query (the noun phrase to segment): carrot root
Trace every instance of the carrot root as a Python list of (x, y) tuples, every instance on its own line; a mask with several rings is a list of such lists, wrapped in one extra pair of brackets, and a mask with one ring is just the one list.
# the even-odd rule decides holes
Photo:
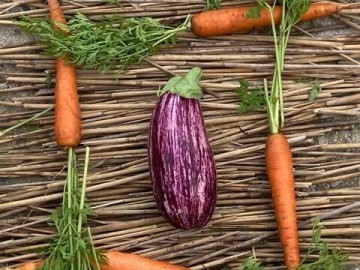
[[(67, 64), (65, 59), (56, 59), (56, 73), (55, 96), (55, 136), (58, 145), (65, 148), (76, 147), (80, 141), (81, 133), (81, 121), (79, 101), (77, 90), (76, 73), (75, 67)], [(53, 21), (65, 24), (66, 20), (64, 16), (58, 0), (48, 0), (48, 4), (51, 18)], [(55, 24), (53, 28), (58, 28)]]
[(58, 59), (56, 62), (56, 73), (55, 100), (55, 136), (58, 145), (65, 148), (77, 146), (80, 140), (81, 134), (81, 120), (79, 102), (77, 91), (76, 72), (74, 67), (66, 64), (64, 60)]
[(283, 250), (284, 255), (284, 259), (287, 269), (294, 269), (299, 265), (300, 261), (298, 238), (297, 218), (296, 213), (296, 202), (294, 185), (293, 168), (291, 152), (287, 139), (282, 133), (268, 135), (266, 143), (266, 161), (267, 173), (271, 189), (275, 214), (279, 235)]
[[(248, 10), (255, 7), (248, 7), (227, 8), (202, 12), (193, 16), (191, 22), (192, 33), (200, 37), (207, 37), (228, 34), (239, 32), (248, 32), (254, 29), (271, 26), (271, 20), (269, 11), (264, 7), (261, 11), (260, 17), (256, 18), (247, 18)], [(307, 21), (326, 16), (337, 12), (346, 7), (347, 5), (331, 2), (312, 3), (308, 11), (304, 15), (300, 21)], [(282, 9), (281, 5), (274, 8), (273, 14), (276, 25), (281, 23)]]
[(109, 251), (105, 253), (108, 260), (108, 266), (101, 266), (101, 270), (138, 270), (142, 269), (151, 270), (188, 270), (188, 268), (167, 263), (167, 262), (158, 261), (147, 258), (134, 254), (128, 254), (115, 251)]

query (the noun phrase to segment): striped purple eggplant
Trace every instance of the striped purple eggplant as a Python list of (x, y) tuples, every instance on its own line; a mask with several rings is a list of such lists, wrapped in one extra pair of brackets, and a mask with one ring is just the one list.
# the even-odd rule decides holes
[(206, 133), (202, 111), (198, 100), (201, 96), (201, 90), (198, 84), (201, 74), (201, 69), (193, 68), (184, 78), (178, 77), (171, 79), (165, 87), (154, 109), (150, 125), (148, 148), (148, 157), (154, 196), (158, 207), (163, 216), (176, 227), (184, 229), (196, 229), (204, 227), (210, 219), (215, 208), (217, 188), (216, 170), (212, 152)]

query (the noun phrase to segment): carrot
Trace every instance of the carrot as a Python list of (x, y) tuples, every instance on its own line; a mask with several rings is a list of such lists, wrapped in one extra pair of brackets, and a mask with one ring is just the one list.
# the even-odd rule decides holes
[(269, 92), (267, 79), (264, 79), (264, 88), (270, 133), (267, 138), (266, 142), (265, 157), (267, 174), (271, 190), (274, 212), (284, 256), (284, 261), (287, 269), (296, 269), (300, 263), (300, 256), (298, 240), (298, 233), (296, 209), (296, 199), (294, 186), (293, 165), (290, 147), (286, 137), (281, 132), (284, 125), (285, 117), (284, 101), (283, 96), (282, 75), (284, 68), (286, 50), (291, 32), (293, 26), (302, 18), (307, 18), (312, 17), (308, 14), (320, 14), (313, 10), (309, 10), (309, 4), (308, 0), (296, 0), (296, 6), (293, 1), (282, 1), (281, 17), (282, 17), (280, 28), (276, 29), (276, 22), (273, 15), (275, 8), (264, 1), (258, 0), (268, 10), (268, 14), (272, 17), (271, 21), (274, 43), (276, 59), (276, 63), (270, 91)]
[(101, 270), (146, 270), (188, 270), (188, 268), (171, 264), (164, 262), (154, 260), (147, 258), (134, 254), (128, 254), (115, 251), (109, 251), (105, 254), (108, 259), (108, 266), (101, 266)]
[(284, 253), (284, 259), (287, 269), (294, 269), (300, 264), (300, 258), (298, 240), (295, 193), (294, 188), (294, 182), (292, 158), (290, 148), (286, 137), (280, 133), (270, 134), (266, 141), (266, 153), (265, 151), (267, 173), (271, 189), (275, 215), (278, 226), (278, 230)]
[[(66, 59), (56, 59), (56, 74), (55, 97), (55, 136), (58, 145), (65, 148), (76, 147), (80, 141), (81, 133), (81, 120), (77, 89), (76, 74), (75, 67), (66, 64)], [(48, 0), (48, 3), (50, 12), (50, 16), (53, 21), (65, 24), (66, 22), (60, 5), (57, 0)], [(55, 24), (54, 28), (58, 28)]]
[[(192, 32), (199, 37), (205, 37), (228, 34), (239, 32), (248, 32), (254, 29), (271, 26), (271, 22), (270, 13), (267, 8), (262, 8), (258, 17), (253, 18), (249, 18), (248, 15), (251, 9), (256, 10), (256, 7), (248, 7), (228, 8), (208, 11), (197, 14), (193, 16), (191, 22)], [(331, 2), (312, 3), (308, 10), (299, 21), (307, 21), (330, 15), (339, 11), (348, 5)], [(274, 20), (277, 25), (281, 23), (282, 13), (282, 6), (276, 6), (273, 10)]]
[[(140, 256), (135, 254), (131, 254), (123, 253), (115, 251), (107, 251), (104, 255), (107, 257), (108, 261), (107, 265), (101, 265), (100, 268), (102, 270), (188, 270), (188, 268), (171, 264), (169, 263), (158, 261)], [(24, 263), (15, 270), (36, 270), (41, 265), (41, 261), (37, 262), (32, 262)]]

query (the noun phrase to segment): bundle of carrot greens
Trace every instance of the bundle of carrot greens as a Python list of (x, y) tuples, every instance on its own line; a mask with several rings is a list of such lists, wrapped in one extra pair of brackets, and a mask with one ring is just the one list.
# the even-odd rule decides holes
[[(163, 25), (158, 20), (146, 17), (144, 18), (124, 18), (120, 16), (105, 16), (97, 22), (93, 22), (83, 15), (79, 13), (69, 20), (67, 24), (45, 20), (25, 18), (18, 22), (18, 26), (30, 33), (37, 35), (40, 43), (48, 45), (47, 53), (53, 56), (60, 58), (65, 56), (69, 57), (71, 64), (88, 69), (95, 69), (103, 71), (111, 69), (123, 70), (132, 65), (140, 62), (148, 56), (156, 53), (160, 45), (167, 45), (175, 43), (177, 34), (188, 29), (190, 16), (185, 20), (183, 24), (176, 28)], [(51, 27), (54, 23), (58, 28)]]

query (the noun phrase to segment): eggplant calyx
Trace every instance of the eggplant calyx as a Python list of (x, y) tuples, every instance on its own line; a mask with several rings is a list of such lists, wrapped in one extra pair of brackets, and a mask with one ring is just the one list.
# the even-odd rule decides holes
[(159, 90), (158, 95), (160, 96), (167, 92), (180, 95), (182, 97), (192, 99), (200, 100), (202, 93), (201, 87), (199, 86), (199, 82), (202, 74), (202, 70), (198, 67), (194, 67), (184, 77), (176, 76), (170, 79), (167, 83), (162, 90)]

